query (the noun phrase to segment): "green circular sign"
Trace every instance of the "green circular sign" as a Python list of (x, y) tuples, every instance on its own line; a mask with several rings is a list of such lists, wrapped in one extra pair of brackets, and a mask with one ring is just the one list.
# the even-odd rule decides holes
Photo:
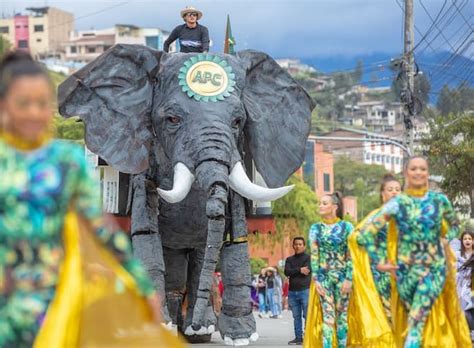
[(198, 101), (210, 102), (216, 102), (222, 100), (227, 97), (234, 91), (235, 81), (235, 75), (232, 71), (232, 67), (221, 57), (210, 54), (199, 54), (184, 62), (183, 66), (180, 68), (178, 77), (181, 88), (188, 96)]

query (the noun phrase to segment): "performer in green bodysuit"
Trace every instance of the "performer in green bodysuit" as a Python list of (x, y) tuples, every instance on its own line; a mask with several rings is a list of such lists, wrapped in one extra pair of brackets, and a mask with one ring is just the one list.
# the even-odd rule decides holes
[(45, 71), (26, 54), (14, 52), (6, 55), (0, 63), (0, 347), (31, 347), (40, 328), (56, 289), (60, 263), (63, 257), (62, 234), (65, 216), (68, 211), (74, 211), (92, 226), (101, 242), (119, 258), (123, 267), (133, 275), (142, 295), (153, 295), (154, 288), (141, 264), (133, 258), (128, 236), (121, 232), (112, 233), (103, 228), (98, 183), (87, 170), (83, 148), (74, 144), (50, 140), (53, 112), (54, 90)]
[[(388, 320), (391, 321), (391, 311), (390, 296), (391, 290), (390, 273), (377, 270), (377, 264), (382, 259), (387, 260), (387, 244), (388, 222), (378, 232), (375, 237), (362, 233), (357, 233), (357, 242), (362, 246), (366, 246), (366, 248), (370, 258), (370, 265), (376, 288), (379, 294)], [(397, 179), (391, 174), (384, 175), (380, 189), (380, 192), (382, 203), (386, 203), (387, 201), (401, 192), (401, 185)], [(369, 214), (365, 221), (378, 212), (379, 208)]]
[[(346, 347), (348, 330), (347, 325), (347, 314), (352, 277), (352, 265), (348, 245), (348, 237), (354, 227), (348, 222), (341, 220), (343, 212), (341, 195), (334, 194), (321, 197), (320, 212), (323, 222), (314, 224), (310, 227), (309, 238), (311, 249), (311, 265), (317, 293), (319, 293), (322, 310), (323, 323), (322, 330), (322, 338), (323, 348), (332, 348), (334, 332), (336, 329), (337, 347)], [(311, 337), (305, 337), (305, 347), (309, 344), (306, 339), (311, 340)], [(310, 299), (310, 304), (315, 301)]]
[[(447, 262), (444, 249), (447, 244), (443, 239), (441, 229), (443, 219), (447, 221), (450, 227), (446, 238), (451, 239), (457, 236), (459, 232), (459, 225), (454, 211), (449, 201), (444, 194), (428, 191), (428, 163), (423, 157), (413, 157), (408, 161), (405, 171), (406, 188), (405, 192), (391, 199), (376, 213), (369, 220), (361, 229), (361, 235), (364, 243), (373, 260), (377, 263), (377, 270), (396, 272), (396, 286), (399, 296), (408, 315), (407, 324), (407, 334), (404, 344), (404, 348), (418, 348), (423, 346), (423, 331), (429, 315), (434, 303), (441, 295), (447, 276)], [(393, 218), (398, 230), (396, 256), (396, 264), (389, 263), (386, 257), (379, 253), (374, 252), (376, 243), (375, 238), (378, 232), (384, 229), (388, 221)], [(465, 332), (455, 332), (459, 336)]]

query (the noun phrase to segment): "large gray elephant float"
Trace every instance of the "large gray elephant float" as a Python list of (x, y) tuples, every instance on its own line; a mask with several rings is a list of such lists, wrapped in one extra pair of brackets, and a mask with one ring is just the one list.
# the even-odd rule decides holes
[[(248, 50), (232, 55), (216, 53), (204, 54), (163, 53), (143, 46), (122, 44), (115, 46), (71, 76), (59, 88), (59, 111), (64, 117), (79, 116), (84, 121), (87, 147), (119, 171), (132, 174), (132, 239), (135, 253), (141, 258), (155, 282), (157, 289), (166, 300), (173, 323), (179, 322), (183, 292), (188, 291), (188, 308), (183, 330), (188, 335), (210, 335), (217, 324), (219, 330), (228, 345), (244, 345), (258, 337), (250, 299), (251, 277), (249, 263), (245, 206), (244, 197), (256, 201), (269, 201), (279, 198), (292, 188), (283, 186), (288, 177), (302, 164), (313, 104), (308, 94), (274, 60), (264, 53)], [(224, 285), (223, 306), (217, 322), (209, 302), (213, 273), (219, 261)], [(245, 173), (244, 157), (252, 159), (267, 185), (263, 187), (253, 184)]]

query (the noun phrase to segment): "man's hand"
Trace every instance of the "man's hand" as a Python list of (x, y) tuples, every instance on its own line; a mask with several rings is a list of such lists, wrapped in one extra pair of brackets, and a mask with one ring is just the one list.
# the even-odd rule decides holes
[(352, 288), (352, 283), (351, 281), (346, 279), (343, 283), (341, 289), (341, 293), (342, 295), (350, 293)]
[(316, 289), (319, 295), (324, 297), (326, 294), (326, 293), (324, 289), (320, 283), (316, 281), (315, 283)]
[(306, 266), (300, 268), (300, 273), (305, 274), (303, 275), (307, 275), (311, 273), (310, 269)]

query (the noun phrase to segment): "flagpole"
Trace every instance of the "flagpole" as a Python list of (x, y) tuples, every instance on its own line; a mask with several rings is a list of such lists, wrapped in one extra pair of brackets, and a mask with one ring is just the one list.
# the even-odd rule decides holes
[(224, 50), (224, 53), (229, 53), (229, 37), (230, 19), (228, 14), (227, 17), (226, 31), (225, 35)]

